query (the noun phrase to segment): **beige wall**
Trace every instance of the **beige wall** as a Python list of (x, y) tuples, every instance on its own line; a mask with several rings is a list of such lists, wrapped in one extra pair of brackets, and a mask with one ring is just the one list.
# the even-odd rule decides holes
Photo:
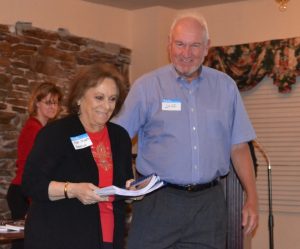
[[(166, 8), (157, 7), (133, 11), (127, 11), (93, 4), (79, 0), (0, 0), (0, 24), (13, 24), (17, 21), (27, 21), (32, 22), (33, 26), (53, 30), (62, 27), (68, 29), (72, 34), (120, 44), (133, 50), (131, 72), (131, 80), (135, 79), (142, 74), (168, 62), (166, 50), (168, 28), (173, 17), (178, 11)], [(236, 44), (300, 36), (299, 19), (300, 1), (296, 0), (289, 1), (287, 12), (280, 12), (274, 0), (251, 0), (194, 9), (202, 12), (207, 19), (210, 31), (213, 46)], [(297, 248), (300, 220), (299, 214), (291, 214), (274, 214), (275, 224), (274, 235), (276, 249)], [(261, 213), (261, 224), (252, 242), (252, 248), (267, 249), (268, 245), (267, 213)]]
[(133, 49), (132, 60), (132, 70), (131, 75), (133, 80), (135, 79), (143, 73), (158, 67), (167, 63), (168, 61), (167, 50), (167, 36), (169, 28), (169, 25), (173, 17), (176, 13), (176, 11), (172, 9), (157, 7), (156, 7), (133, 11), (131, 17), (132, 31), (132, 45)]
[(249, 0), (230, 4), (226, 4), (203, 8), (202, 11), (207, 18), (210, 29), (213, 45), (229, 45), (243, 43), (262, 41), (272, 39), (293, 37), (300, 35), (299, 22), (300, 1), (291, 1), (288, 5), (288, 10), (285, 12), (280, 12), (277, 5), (274, 0)]
[(79, 0), (0, 0), (0, 23), (12, 25), (19, 21), (32, 22), (33, 26), (55, 31), (59, 28), (65, 28), (75, 35), (96, 39), (102, 41), (116, 43), (131, 48), (131, 28), (129, 24), (130, 16), (131, 12), (127, 11), (103, 6)]

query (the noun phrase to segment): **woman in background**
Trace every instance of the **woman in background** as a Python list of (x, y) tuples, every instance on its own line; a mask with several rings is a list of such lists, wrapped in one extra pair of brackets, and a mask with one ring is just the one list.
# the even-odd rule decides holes
[[(34, 89), (30, 99), (28, 107), (29, 117), (22, 129), (18, 139), (17, 156), (17, 160), (16, 164), (17, 166), (15, 178), (12, 181), (7, 193), (7, 200), (11, 213), (11, 219), (24, 219), (29, 207), (29, 199), (23, 195), (21, 188), (21, 184), (24, 167), (27, 157), (33, 146), (36, 136), (42, 127), (46, 125), (49, 120), (53, 120), (59, 113), (59, 107), (62, 97), (60, 89), (55, 85), (51, 83), (42, 83)], [(14, 243), (12, 248), (16, 249), (17, 248), (22, 248), (22, 242)], [(18, 247), (17, 244), (21, 245)]]
[(51, 123), (40, 132), (26, 163), (23, 179), (22, 186), (27, 195), (33, 199), (26, 219), (25, 230), (25, 249), (120, 249), (124, 248), (125, 216), (125, 200), (116, 200), (112, 197), (100, 197), (93, 191), (97, 188), (112, 185), (124, 187), (127, 180), (133, 178), (131, 156), (131, 140), (125, 129), (118, 125), (109, 122), (110, 118), (119, 111), (125, 95), (124, 79), (114, 66), (103, 64), (86, 67), (78, 74), (70, 91), (68, 107), (70, 115), (66, 117)]

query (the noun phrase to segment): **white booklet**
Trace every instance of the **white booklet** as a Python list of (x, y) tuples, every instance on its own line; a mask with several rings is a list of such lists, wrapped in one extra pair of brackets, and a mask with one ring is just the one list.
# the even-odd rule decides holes
[(103, 196), (117, 195), (122, 196), (135, 197), (145, 195), (161, 187), (165, 184), (157, 175), (153, 174), (139, 179), (131, 183), (131, 186), (133, 186), (137, 189), (131, 190), (120, 188), (114, 185), (110, 186), (96, 189), (95, 191), (98, 195)]
[(9, 221), (4, 223), (6, 224), (0, 225), (0, 232), (16, 231), (20, 231), (24, 230), (24, 225), (25, 221), (23, 220), (19, 220), (15, 221)]

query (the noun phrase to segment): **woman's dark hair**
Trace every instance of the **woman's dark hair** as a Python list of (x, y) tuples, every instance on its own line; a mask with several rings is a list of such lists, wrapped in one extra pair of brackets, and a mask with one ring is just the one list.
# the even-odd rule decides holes
[(125, 79), (115, 66), (111, 64), (106, 64), (96, 64), (82, 68), (76, 76), (74, 80), (73, 84), (70, 90), (68, 101), (68, 110), (70, 114), (77, 114), (79, 111), (79, 107), (78, 102), (83, 96), (87, 90), (93, 87), (97, 86), (97, 84), (101, 83), (105, 78), (109, 78), (115, 81), (116, 85), (118, 89), (118, 97), (115, 109), (112, 116), (116, 115), (119, 111), (124, 101), (126, 94)]

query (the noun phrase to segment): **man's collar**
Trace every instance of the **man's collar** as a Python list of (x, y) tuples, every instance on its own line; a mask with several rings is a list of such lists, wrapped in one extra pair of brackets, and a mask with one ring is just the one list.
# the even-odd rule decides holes
[[(178, 80), (182, 80), (187, 81), (186, 78), (186, 77), (181, 76), (178, 72), (173, 64), (171, 64), (172, 71), (173, 71), (176, 76), (176, 77)], [(198, 76), (193, 79), (193, 80), (197, 80), (201, 78), (200, 77), (202, 72), (203, 65), (202, 67), (202, 64), (198, 70)]]

